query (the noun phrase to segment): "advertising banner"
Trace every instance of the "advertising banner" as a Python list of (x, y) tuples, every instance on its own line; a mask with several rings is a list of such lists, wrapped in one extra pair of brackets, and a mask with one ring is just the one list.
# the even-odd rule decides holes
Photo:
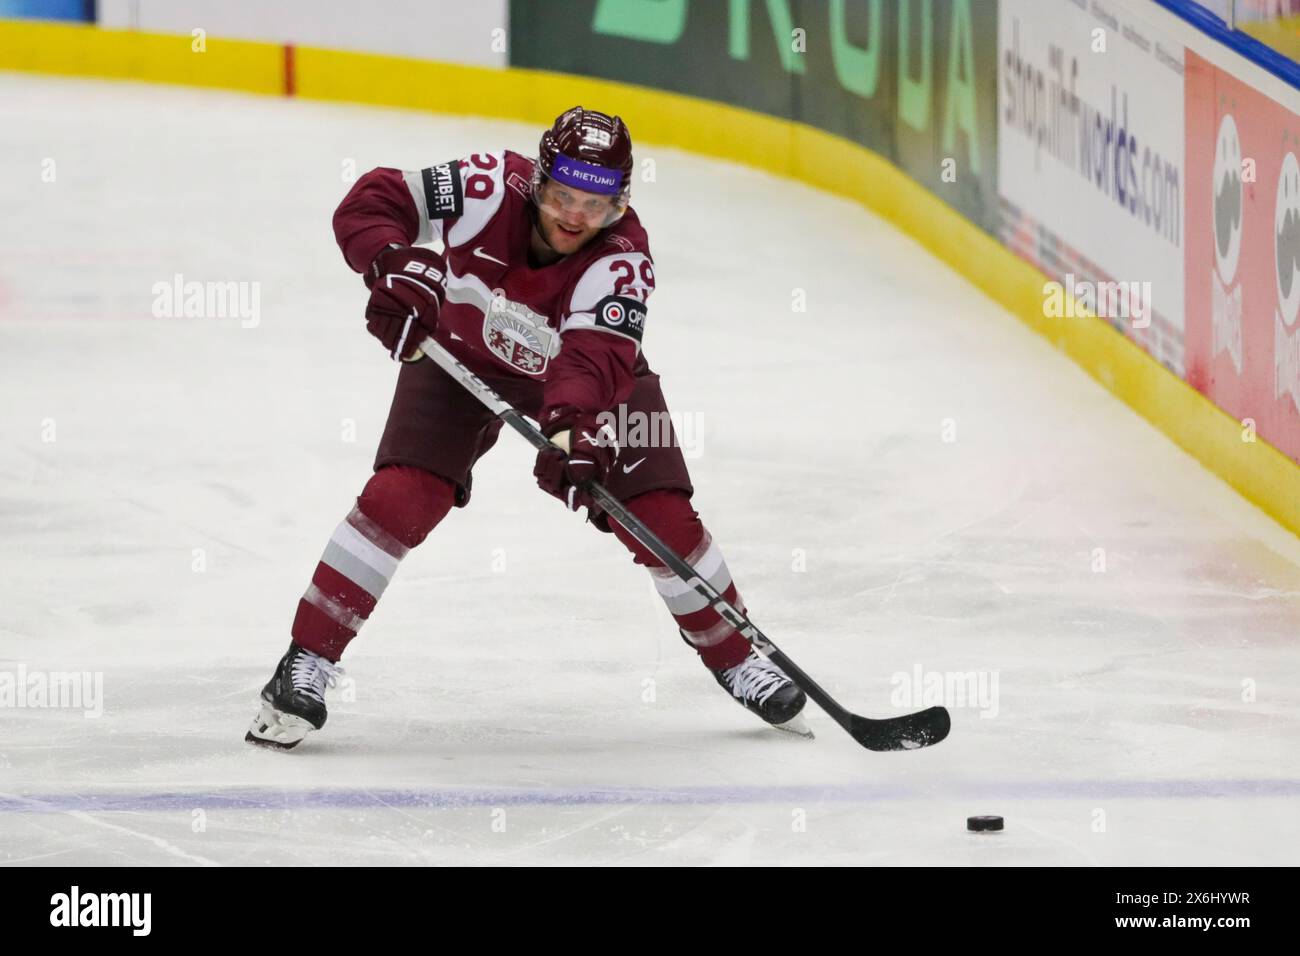
[(996, 182), (996, 94), (997, 0), (574, 0), (548, 4), (511, 0), (511, 65), (607, 78), (710, 99), (805, 123), (856, 142), (888, 158), (991, 234), (999, 223)]
[(1068, 316), (1073, 298), (1132, 338), (1179, 376), (1184, 372), (1184, 205), (1183, 48), (1115, 2), (1094, 0), (1002, 0), (999, 29), (998, 92), (999, 190), (1003, 205), (1002, 238), (1012, 250), (1035, 263), (1056, 282), (1044, 290), (1045, 314)]
[(1186, 64), (1186, 153), (1187, 157), (1186, 330), (1187, 381), (1222, 408), (1293, 459), (1300, 459), (1300, 228), (1300, 117), (1188, 50)]
[(0, 0), (0, 18), (31, 18), (47, 20), (63, 20), (92, 22), (95, 18), (95, 0)]

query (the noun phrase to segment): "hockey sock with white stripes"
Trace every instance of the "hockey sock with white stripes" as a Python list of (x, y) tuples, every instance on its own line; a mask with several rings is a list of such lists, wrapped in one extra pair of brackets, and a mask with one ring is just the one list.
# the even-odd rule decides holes
[(451, 509), (456, 491), (452, 483), (420, 468), (399, 465), (383, 467), (372, 476), (352, 510), (335, 529), (297, 609), (291, 632), (295, 643), (335, 662), (372, 612), (407, 552), (420, 543)]
[[(693, 589), (663, 565), (615, 522), (610, 521), (615, 534), (634, 555), (637, 562), (647, 566), (657, 590), (688, 643), (695, 647), (706, 667), (717, 670), (737, 665), (749, 655), (750, 644)], [(700, 520), (684, 490), (665, 489), (647, 492), (626, 500), (625, 505), (671, 548), (679, 554), (730, 603), (743, 613), (745, 608), (720, 549)]]

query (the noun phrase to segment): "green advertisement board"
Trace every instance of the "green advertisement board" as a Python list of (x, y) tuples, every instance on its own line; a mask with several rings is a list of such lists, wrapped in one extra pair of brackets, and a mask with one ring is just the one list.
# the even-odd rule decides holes
[(607, 78), (715, 100), (802, 122), (857, 142), (890, 159), (990, 233), (996, 233), (998, 214), (996, 180), (996, 91), (997, 0), (518, 0), (511, 1), (511, 65)]

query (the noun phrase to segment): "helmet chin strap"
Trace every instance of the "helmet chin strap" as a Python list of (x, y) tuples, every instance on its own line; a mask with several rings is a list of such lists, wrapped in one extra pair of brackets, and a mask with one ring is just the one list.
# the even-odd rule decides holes
[[(546, 237), (539, 220), (534, 213), (532, 227), (532, 231), (546, 252), (546, 255), (534, 250), (530, 240), (530, 255), (543, 255), (544, 261), (555, 261), (564, 257), (567, 255), (554, 247)], [(549, 259), (549, 255), (556, 258), (553, 260)]]
[(552, 252), (556, 254), (560, 254), (547, 239), (541, 226), (540, 213), (535, 202), (528, 203), (528, 210), (533, 232), (544, 246)]

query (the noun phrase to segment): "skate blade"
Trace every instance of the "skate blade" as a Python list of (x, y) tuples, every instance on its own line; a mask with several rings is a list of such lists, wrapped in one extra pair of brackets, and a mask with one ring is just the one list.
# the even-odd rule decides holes
[(261, 709), (245, 736), (244, 741), (273, 749), (286, 750), (293, 749), (315, 728), (307, 721), (302, 718), (275, 710), (269, 703), (263, 702)]
[(814, 735), (801, 711), (785, 723), (769, 725), (777, 730), (807, 739), (814, 739)]

